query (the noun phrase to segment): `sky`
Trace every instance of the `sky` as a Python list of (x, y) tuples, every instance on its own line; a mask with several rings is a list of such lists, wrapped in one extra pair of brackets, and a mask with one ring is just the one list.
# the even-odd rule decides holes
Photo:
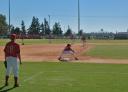
[[(11, 1), (11, 17), (10, 15), (11, 20), (11, 24), (12, 24), (19, 27), (21, 26), (21, 22), (23, 19), (27, 28), (29, 27), (33, 16), (38, 17), (41, 24), (43, 22), (44, 18), (47, 18), (48, 21), (49, 19), (48, 15), (50, 15), (50, 27), (52, 30), (52, 27), (55, 22), (59, 22), (63, 31), (65, 32), (69, 25), (73, 32), (78, 32), (78, 27), (77, 29), (78, 23), (78, 7), (77, 9), (78, 4), (78, 0), (10, 0)], [(81, 26), (80, 26), (83, 31), (87, 33), (88, 32), (100, 32), (100, 28), (101, 30), (103, 28), (105, 32), (122, 32), (127, 31), (128, 27), (128, 0), (80, 0), (80, 22)], [(6, 17), (8, 23), (8, 14), (9, 16), (8, 9), (8, 0), (0, 0), (0, 14), (4, 14)]]

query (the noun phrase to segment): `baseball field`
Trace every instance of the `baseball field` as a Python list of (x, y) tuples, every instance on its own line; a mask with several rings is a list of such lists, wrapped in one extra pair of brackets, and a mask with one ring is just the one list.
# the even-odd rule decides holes
[[(50, 45), (48, 40), (41, 39), (33, 40), (27, 39), (29, 40), (24, 40), (25, 45), (21, 45), (21, 52), (23, 64), (20, 67), (20, 84), (21, 86), (17, 88), (13, 88), (13, 76), (9, 79), (10, 83), (8, 87), (3, 87), (4, 83), (4, 77), (5, 69), (3, 65), (3, 62), (0, 62), (0, 92), (53, 92), (127, 92), (128, 88), (127, 86), (128, 84), (128, 40), (91, 40), (87, 41), (86, 47), (82, 47), (81, 41), (77, 40), (73, 44), (71, 40), (59, 40), (61, 39), (56, 40), (52, 40), (52, 42)], [(57, 59), (63, 49), (67, 43), (72, 43), (72, 48), (76, 51), (77, 57), (80, 59), (77, 61), (63, 62), (59, 62)], [(4, 61), (4, 55), (3, 50), (5, 43), (9, 41), (10, 40), (0, 40), (0, 61)], [(21, 40), (17, 40), (18, 43), (21, 44)]]

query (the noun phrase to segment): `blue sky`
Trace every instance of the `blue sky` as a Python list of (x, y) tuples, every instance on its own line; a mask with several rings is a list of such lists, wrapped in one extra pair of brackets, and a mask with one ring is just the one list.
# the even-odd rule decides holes
[[(52, 29), (52, 25), (56, 22), (60, 22), (61, 26), (64, 31), (67, 29), (68, 25), (70, 25), (71, 29), (75, 32), (77, 32), (77, 0), (10, 0), (11, 2), (11, 24), (15, 25), (20, 27), (21, 21), (22, 20), (24, 20), (27, 27), (30, 25), (33, 16), (39, 17), (40, 22), (43, 22), (43, 19), (46, 18), (48, 19), (48, 15), (51, 15), (51, 27)], [(103, 30), (109, 32), (123, 31), (127, 31), (128, 27), (128, 0), (80, 0), (81, 21), (81, 29), (83, 29), (85, 33), (86, 32), (99, 32), (101, 28), (105, 29)], [(7, 16), (7, 23), (8, 21), (8, 0), (0, 0), (0, 13), (1, 13)]]

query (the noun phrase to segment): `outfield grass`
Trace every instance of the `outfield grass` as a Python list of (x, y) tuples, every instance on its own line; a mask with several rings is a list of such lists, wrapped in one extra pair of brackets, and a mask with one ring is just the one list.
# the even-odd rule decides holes
[(86, 53), (84, 54), (91, 56), (100, 57), (105, 58), (120, 59), (128, 59), (128, 45), (99, 45), (101, 46), (97, 46)]
[(118, 46), (123, 45), (127, 45), (128, 47), (128, 40), (88, 40), (87, 43), (93, 45), (117, 45)]
[[(128, 82), (128, 65), (124, 65), (104, 64), (95, 64), (75, 63), (48, 63), (45, 62), (41, 63), (23, 63), (23, 64), (20, 69), (20, 80), (21, 86), (18, 88), (10, 89), (13, 85), (13, 80), (11, 75), (10, 83), (9, 87), (6, 87), (2, 90), (10, 90), (8, 91), (4, 91), (0, 90), (0, 92), (127, 92), (128, 90), (128, 86), (127, 88)], [(3, 86), (4, 82), (4, 70), (5, 70), (2, 65), (2, 63), (0, 63), (0, 87)]]
[[(89, 44), (96, 45), (128, 45), (128, 40), (87, 40), (88, 45)], [(49, 39), (24, 39), (25, 46), (26, 45), (41, 44), (49, 44)], [(52, 44), (59, 44), (68, 43), (72, 43), (72, 40), (68, 39), (52, 39), (51, 42), (52, 40)], [(3, 45), (4, 45), (10, 40), (8, 39), (0, 39), (0, 46)], [(22, 43), (22, 40), (20, 39), (15, 40), (20, 44)], [(79, 40), (75, 40), (74, 44), (75, 43), (81, 43), (81, 41)]]
[(105, 58), (120, 59), (128, 59), (128, 45), (121, 44), (119, 45), (115, 45), (109, 44), (111, 45), (97, 45), (93, 48), (84, 54), (87, 55), (97, 57)]
[[(128, 40), (88, 40), (87, 43), (91, 45), (93, 45), (96, 47), (92, 49), (85, 53), (83, 54), (86, 55), (92, 56), (105, 58), (120, 59), (128, 59)], [(30, 45), (37, 44), (35, 45), (42, 44), (49, 44), (49, 40), (47, 39), (25, 39), (24, 41), (25, 45)], [(73, 42), (69, 39), (52, 39), (52, 44), (62, 44), (71, 43)], [(6, 43), (7, 41), (8, 43), (9, 39), (0, 39), (0, 46), (5, 45)], [(21, 40), (19, 39), (16, 41), (20, 44), (21, 44)], [(80, 43), (80, 40), (75, 40), (75, 43)]]
[(91, 44), (95, 46), (95, 47), (83, 54), (86, 55), (97, 57), (104, 58), (119, 59), (128, 59), (128, 40), (98, 40), (94, 41), (96, 40), (93, 40), (89, 41), (89, 44)]
[[(27, 45), (40, 44), (49, 44), (49, 39), (24, 39), (24, 44)], [(51, 42), (51, 44), (60, 44), (69, 43), (73, 43), (72, 40), (68, 39), (52, 39)], [(9, 40), (10, 39), (0, 39), (0, 46), (5, 45)], [(22, 40), (21, 39), (17, 39), (16, 42), (20, 44), (22, 44)], [(80, 43), (80, 40), (75, 40), (75, 43)]]

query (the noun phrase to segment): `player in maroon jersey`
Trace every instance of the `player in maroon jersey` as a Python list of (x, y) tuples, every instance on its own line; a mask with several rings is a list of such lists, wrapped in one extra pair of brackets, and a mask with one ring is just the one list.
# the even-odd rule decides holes
[[(8, 86), (8, 81), (11, 70), (11, 67), (13, 69), (14, 79), (15, 82), (14, 87), (18, 87), (19, 86), (18, 82), (18, 78), (19, 66), (19, 62), (20, 60), (20, 65), (21, 63), (21, 62), (20, 48), (19, 44), (18, 44), (15, 42), (16, 36), (17, 35), (14, 34), (10, 35), (10, 37), (11, 41), (7, 43), (4, 49), (5, 55), (5, 61), (7, 62), (7, 66), (5, 80), (5, 86)], [(17, 60), (19, 59), (19, 61)]]
[[(70, 59), (69, 58), (64, 58), (64, 55), (69, 54), (72, 55), (75, 58), (75, 60), (78, 60), (78, 58), (75, 56), (75, 51), (71, 48), (71, 44), (67, 44), (67, 46), (64, 49), (61, 54), (60, 57), (57, 59), (61, 61), (69, 61)], [(69, 59), (69, 60), (67, 60), (67, 59)], [(66, 60), (65, 60), (66, 59)]]

